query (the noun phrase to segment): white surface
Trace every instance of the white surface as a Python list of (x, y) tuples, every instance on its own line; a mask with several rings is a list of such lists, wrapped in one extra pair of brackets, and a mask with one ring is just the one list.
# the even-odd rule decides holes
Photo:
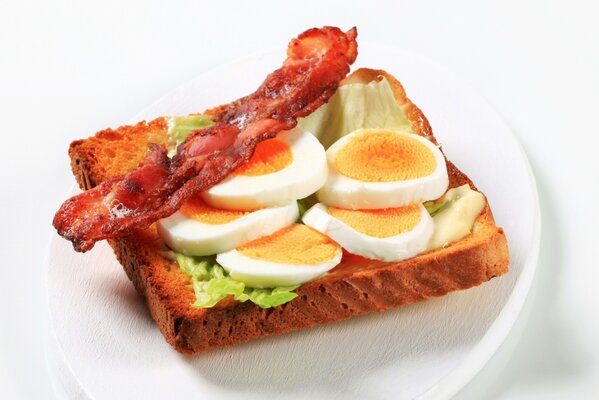
[[(489, 198), (496, 219), (503, 226), (509, 241), (511, 262), (509, 274), (480, 287), (396, 310), (212, 352), (193, 358), (180, 357), (169, 347), (143, 311), (143, 307), (110, 250), (105, 246), (83, 255), (74, 253), (70, 244), (54, 235), (50, 246), (48, 272), (48, 289), (51, 323), (59, 351), (73, 375), (62, 375), (61, 386), (87, 390), (95, 398), (164, 398), (174, 387), (185, 397), (260, 399), (274, 394), (282, 398), (377, 398), (448, 398), (473, 377), (499, 346), (511, 328), (527, 295), (536, 265), (539, 239), (539, 211), (535, 184), (524, 155), (510, 131), (482, 99), (433, 63), (415, 55), (384, 46), (363, 43), (357, 65), (382, 67), (393, 73), (400, 70), (403, 84), (413, 100), (423, 108), (438, 131), (448, 158), (464, 169)], [(176, 89), (144, 111), (140, 117), (150, 119), (160, 115), (181, 115), (240, 97), (259, 85), (266, 74), (280, 64), (282, 50), (260, 54), (215, 69)], [(514, 197), (519, 199), (519, 208), (512, 207)], [(220, 79), (228, 84), (213, 87)], [(466, 120), (461, 115), (473, 115)], [(140, 357), (140, 343), (144, 349)]]
[(0, 113), (4, 126), (4, 145), (0, 147), (3, 223), (1, 242), (5, 251), (0, 292), (3, 307), (0, 334), (0, 395), (4, 398), (51, 398), (51, 385), (46, 373), (42, 342), (47, 335), (43, 325), (42, 250), (48, 239), (50, 219), (72, 183), (65, 149), (70, 141), (122, 123), (151, 101), (203, 71), (240, 55), (285, 44), (286, 40), (307, 27), (321, 24), (358, 25), (361, 39), (387, 43), (427, 55), (466, 80), (498, 110), (522, 142), (537, 177), (544, 224), (535, 296), (527, 304), (531, 319), (518, 321), (518, 329), (480, 375), (456, 397), (466, 399), (596, 398), (599, 375), (599, 331), (597, 314), (599, 270), (594, 246), (599, 213), (592, 212), (599, 201), (597, 144), (596, 109), (599, 102), (599, 67), (597, 6), (591, 1), (435, 1), (339, 2), (307, 1), (292, 5), (271, 1), (259, 7), (255, 2), (210, 2), (211, 6), (195, 1), (106, 1), (99, 3), (55, 1), (0, 1)]

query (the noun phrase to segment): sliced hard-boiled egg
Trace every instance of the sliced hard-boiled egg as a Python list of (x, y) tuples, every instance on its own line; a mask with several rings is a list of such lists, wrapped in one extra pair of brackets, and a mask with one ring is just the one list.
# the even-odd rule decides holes
[(327, 183), (317, 192), (318, 200), (325, 204), (350, 209), (374, 209), (399, 207), (412, 203), (435, 199), (444, 194), (448, 186), (448, 178), (445, 161), (441, 152), (433, 143), (418, 135), (404, 132), (380, 129), (359, 129), (343, 137), (333, 144), (326, 152), (329, 169)]
[(340, 246), (328, 237), (305, 225), (295, 224), (271, 235), (255, 240), (230, 251), (217, 255), (216, 260), (230, 275), (233, 279), (243, 282), (249, 287), (262, 288), (296, 285), (301, 284), (314, 279), (328, 271), (340, 263), (342, 256), (342, 250)]
[(214, 208), (204, 203), (200, 196), (195, 196), (185, 202), (183, 206), (174, 214), (157, 222), (158, 232), (167, 245), (172, 249), (187, 255), (210, 255), (227, 251), (260, 237), (269, 235), (296, 222), (299, 217), (297, 201), (281, 206), (261, 209), (254, 211), (236, 211)]
[(236, 170), (233, 175), (208, 190), (202, 194), (206, 203), (216, 207), (234, 210), (250, 210), (265, 207), (279, 206), (308, 196), (313, 193), (323, 185), (327, 177), (327, 169), (326, 154), (323, 147), (317, 139), (310, 133), (297, 128), (279, 133), (275, 138), (266, 140), (258, 144), (254, 154), (248, 163)]
[(328, 206), (319, 203), (308, 210), (303, 216), (302, 221), (309, 226), (333, 239), (349, 252), (368, 258), (389, 262), (402, 260), (413, 257), (426, 250), (428, 242), (433, 234), (434, 224), (430, 216), (423, 205), (414, 203), (404, 207), (372, 210), (351, 210)]

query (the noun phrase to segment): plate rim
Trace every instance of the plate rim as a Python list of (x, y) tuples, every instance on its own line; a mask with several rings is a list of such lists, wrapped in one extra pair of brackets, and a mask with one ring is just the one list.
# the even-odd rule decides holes
[[(432, 66), (453, 80), (479, 101), (503, 126), (525, 164), (534, 212), (532, 231), (532, 246), (526, 253), (521, 271), (506, 301), (498, 315), (476, 344), (469, 349), (466, 355), (457, 366), (438, 381), (415, 398), (419, 399), (450, 398), (469, 383), (484, 367), (506, 339), (518, 317), (528, 296), (537, 270), (541, 237), (541, 216), (537, 182), (528, 157), (522, 145), (513, 131), (501, 116), (482, 95), (475, 90), (468, 82), (437, 62), (417, 52), (374, 41), (361, 41), (362, 46), (385, 48), (397, 53), (418, 59)], [(58, 238), (54, 230), (50, 228), (42, 265), (45, 270), (43, 276), (45, 326), (50, 328), (51, 333), (44, 341), (46, 367), (50, 376), (55, 394), (78, 393), (90, 398), (95, 398), (77, 379), (57, 337), (52, 321), (48, 280), (50, 260), (53, 244)], [(270, 46), (210, 67), (186, 81), (167, 91), (154, 101), (145, 106), (131, 118), (126, 120), (125, 124), (144, 120), (159, 104), (208, 74), (277, 51), (278, 47)], [(79, 188), (74, 182), (67, 193), (66, 198)], [(67, 369), (58, 376), (52, 370), (58, 366)]]
[(524, 305), (530, 294), (530, 289), (536, 275), (540, 250), (542, 220), (541, 215), (537, 184), (532, 167), (523, 147), (513, 132), (497, 113), (498, 118), (508, 127), (511, 137), (518, 148), (527, 168), (527, 176), (532, 189), (534, 212), (532, 247), (527, 253), (522, 269), (506, 302), (497, 317), (478, 343), (470, 349), (469, 353), (458, 366), (430, 388), (415, 398), (424, 400), (436, 398), (442, 391), (448, 399), (456, 394), (476, 377), (504, 342), (511, 331), (517, 319), (520, 315)]
[(531, 188), (532, 202), (534, 211), (533, 224), (532, 246), (528, 252), (521, 271), (508, 298), (497, 317), (478, 343), (470, 349), (469, 353), (457, 367), (416, 398), (423, 400), (436, 398), (443, 396), (450, 398), (456, 394), (474, 378), (490, 360), (510, 333), (530, 293), (530, 289), (537, 271), (540, 249), (542, 222), (537, 182), (529, 159), (521, 142), (502, 116), (495, 109), (484, 96), (475, 90), (468, 82), (446, 67), (432, 59), (424, 55), (382, 43), (364, 41), (367, 45), (382, 48), (409, 56), (418, 58), (450, 77), (472, 96), (476, 97), (487, 111), (493, 114), (497, 120), (503, 125), (510, 139), (517, 149), (525, 164), (529, 187)]

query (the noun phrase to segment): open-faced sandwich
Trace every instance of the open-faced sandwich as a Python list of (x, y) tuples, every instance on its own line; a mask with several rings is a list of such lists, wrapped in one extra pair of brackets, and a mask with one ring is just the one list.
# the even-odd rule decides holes
[(383, 70), (360, 69), (347, 76), (357, 55), (356, 30), (343, 31), (332, 27), (308, 30), (290, 43), (284, 65), (269, 75), (256, 92), (231, 103), (188, 116), (168, 117), (99, 132), (90, 138), (73, 142), (69, 149), (74, 175), (84, 192), (66, 201), (56, 213), (53, 226), (80, 251), (90, 250), (96, 241), (107, 239), (168, 342), (180, 352), (191, 353), (387, 309), (479, 285), (508, 271), (509, 257), (504, 231), (495, 225), (488, 202), (464, 173), (446, 159), (423, 113), (408, 98), (400, 82)]

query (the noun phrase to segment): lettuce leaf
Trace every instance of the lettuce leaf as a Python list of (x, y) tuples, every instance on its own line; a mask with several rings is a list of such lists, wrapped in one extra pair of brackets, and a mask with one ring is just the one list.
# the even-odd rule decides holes
[(196, 297), (196, 301), (192, 305), (193, 307), (200, 308), (208, 308), (213, 306), (226, 297), (231, 295), (238, 300), (244, 293), (245, 286), (242, 282), (236, 281), (227, 277), (219, 278), (215, 278), (205, 281), (192, 278), (192, 283)]
[(340, 138), (356, 129), (365, 128), (382, 128), (398, 130), (411, 131), (411, 124), (395, 99), (392, 89), (387, 79), (383, 77), (380, 81), (373, 81), (367, 84), (357, 83), (348, 84), (341, 86), (328, 102), (307, 117), (298, 120), (298, 126), (314, 134), (320, 141), (326, 149)]
[(246, 288), (243, 295), (235, 299), (242, 301), (250, 300), (261, 308), (268, 308), (277, 306), (288, 302), (297, 297), (297, 294), (292, 291), (300, 286), (295, 284), (295, 286), (279, 287), (268, 289)]
[(210, 308), (226, 297), (231, 296), (236, 300), (241, 302), (250, 301), (262, 308), (274, 307), (288, 302), (298, 296), (293, 292), (298, 286), (277, 287), (270, 289), (247, 288), (244, 283), (231, 278), (220, 264), (216, 262), (215, 256), (188, 256), (174, 252), (180, 268), (185, 274), (189, 276), (197, 299), (191, 306), (198, 308)]
[(443, 199), (441, 202), (431, 201), (424, 202), (423, 204), (430, 216), (433, 217), (448, 207), (454, 201)]
[(183, 142), (192, 131), (208, 127), (214, 124), (213, 123), (210, 116), (197, 114), (175, 117), (170, 117), (168, 120), (168, 133), (177, 146)]
[(298, 207), (299, 213), (299, 219), (298, 223), (302, 223), (301, 220), (305, 212), (318, 202), (314, 193), (306, 198), (297, 200)]

